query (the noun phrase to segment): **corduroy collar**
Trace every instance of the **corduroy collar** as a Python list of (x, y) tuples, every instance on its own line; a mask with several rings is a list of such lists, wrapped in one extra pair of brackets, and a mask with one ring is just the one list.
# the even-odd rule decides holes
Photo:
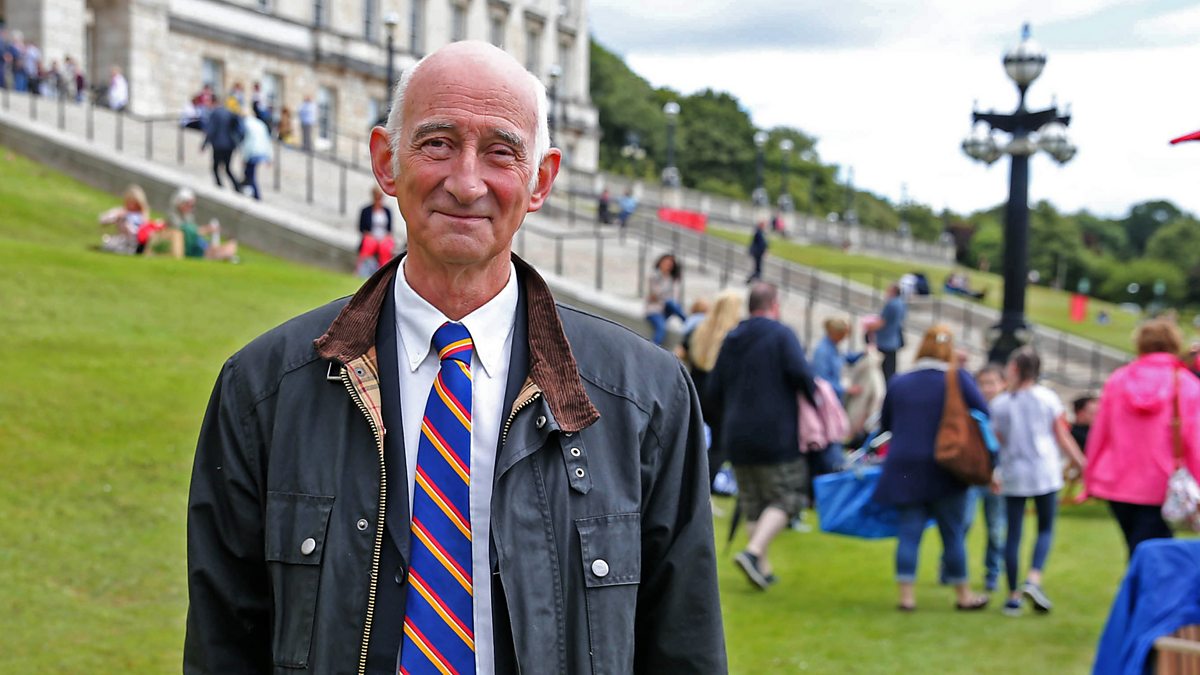
[[(580, 431), (595, 422), (600, 415), (586, 394), (573, 354), (562, 327), (553, 296), (545, 282), (529, 264), (513, 254), (512, 259), (526, 292), (530, 362), (529, 377), (541, 390), (561, 430), (572, 433)], [(313, 342), (321, 358), (347, 363), (367, 353), (373, 345), (380, 313), (385, 296), (390, 291), (402, 256), (396, 256), (364, 283), (338, 315), (325, 333)]]

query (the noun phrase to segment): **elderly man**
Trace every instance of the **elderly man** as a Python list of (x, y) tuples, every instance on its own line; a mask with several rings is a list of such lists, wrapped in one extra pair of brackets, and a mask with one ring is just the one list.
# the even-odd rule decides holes
[(407, 71), (398, 85), (388, 126), (371, 132), (372, 166), (381, 189), (396, 197), (407, 228), (409, 250), (380, 269), (354, 296), (301, 316), (257, 339), (224, 364), (199, 439), (189, 502), (188, 547), (190, 601), (183, 671), (190, 673), (716, 673), (726, 671), (700, 411), (694, 389), (677, 360), (623, 328), (557, 304), (536, 271), (511, 254), (511, 240), (527, 214), (543, 206), (559, 168), (560, 152), (549, 147), (545, 90), (511, 57), (486, 43), (460, 42), (443, 47)]

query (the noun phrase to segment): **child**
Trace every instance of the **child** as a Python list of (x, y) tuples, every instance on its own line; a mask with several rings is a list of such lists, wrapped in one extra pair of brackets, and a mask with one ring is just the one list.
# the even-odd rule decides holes
[[(1071, 434), (1080, 449), (1086, 448), (1088, 435), (1098, 407), (1098, 398), (1089, 394), (1077, 398), (1073, 401), (1074, 421), (1071, 426)], [(1061, 500), (1061, 504), (1074, 503), (1080, 503), (1087, 498), (1081, 489), (1081, 479), (1082, 475), (1076, 467), (1069, 465), (1064, 470), (1064, 478), (1066, 482)]]
[[(1022, 347), (1012, 354), (1007, 367), (1009, 391), (998, 396), (991, 404), (993, 427), (1002, 444), (992, 489), (1005, 496), (1007, 524), (1005, 555), (1007, 577), (1010, 594), (1003, 610), (1006, 615), (1017, 616), (1021, 614), (1023, 597), (1028, 599), (1039, 614), (1049, 612), (1053, 605), (1041, 587), (1042, 574), (1052, 541), (1058, 491), (1063, 487), (1063, 481), (1059, 452), (1060, 448), (1076, 466), (1082, 468), (1086, 461), (1071, 435), (1061, 400), (1053, 391), (1039, 384), (1040, 358), (1031, 347)], [(1037, 535), (1030, 568), (1021, 589), (1017, 587), (1018, 559), (1026, 498), (1033, 498), (1037, 515)]]
[[(1001, 566), (1006, 519), (1004, 498), (994, 492), (987, 486), (973, 486), (968, 490), (965, 527), (968, 532), (976, 516), (976, 503), (982, 501), (985, 523), (987, 529), (984, 561), (985, 573), (985, 590), (990, 593), (996, 590)], [(976, 381), (983, 396), (990, 405), (1005, 389), (1004, 370), (996, 364), (988, 364), (976, 373)]]

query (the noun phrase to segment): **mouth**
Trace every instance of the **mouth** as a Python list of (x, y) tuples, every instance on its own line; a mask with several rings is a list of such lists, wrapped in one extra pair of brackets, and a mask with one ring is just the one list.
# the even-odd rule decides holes
[(487, 216), (467, 213), (459, 213), (444, 211), (434, 211), (434, 214), (453, 223), (466, 224), (476, 224), (488, 222), (490, 220)]

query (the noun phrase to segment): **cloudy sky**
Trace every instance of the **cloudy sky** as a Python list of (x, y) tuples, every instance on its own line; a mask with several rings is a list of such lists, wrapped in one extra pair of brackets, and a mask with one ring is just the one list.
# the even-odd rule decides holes
[(1000, 62), (1004, 52), (1019, 41), (1021, 23), (1031, 21), (1034, 37), (1050, 55), (1046, 69), (1027, 95), (1030, 107), (1071, 106), (1071, 136), (1080, 153), (1063, 167), (1041, 152), (1031, 161), (1031, 200), (1048, 199), (1067, 211), (1085, 208), (1102, 215), (1122, 215), (1133, 202), (1166, 198), (1200, 214), (1200, 142), (1168, 146), (1168, 139), (1200, 129), (1200, 4), (1194, 0), (1011, 0), (988, 3), (945, 0), (590, 0), (592, 32), (598, 41), (624, 56), (630, 66), (653, 84), (688, 92), (710, 87), (737, 95), (758, 126), (791, 125), (816, 136), (823, 161), (854, 167), (856, 185), (898, 200), (904, 183), (912, 199), (961, 211), (993, 206), (1007, 199), (1008, 159), (987, 167), (968, 159), (959, 148), (969, 130), (972, 105), (1010, 113), (1018, 97)]

